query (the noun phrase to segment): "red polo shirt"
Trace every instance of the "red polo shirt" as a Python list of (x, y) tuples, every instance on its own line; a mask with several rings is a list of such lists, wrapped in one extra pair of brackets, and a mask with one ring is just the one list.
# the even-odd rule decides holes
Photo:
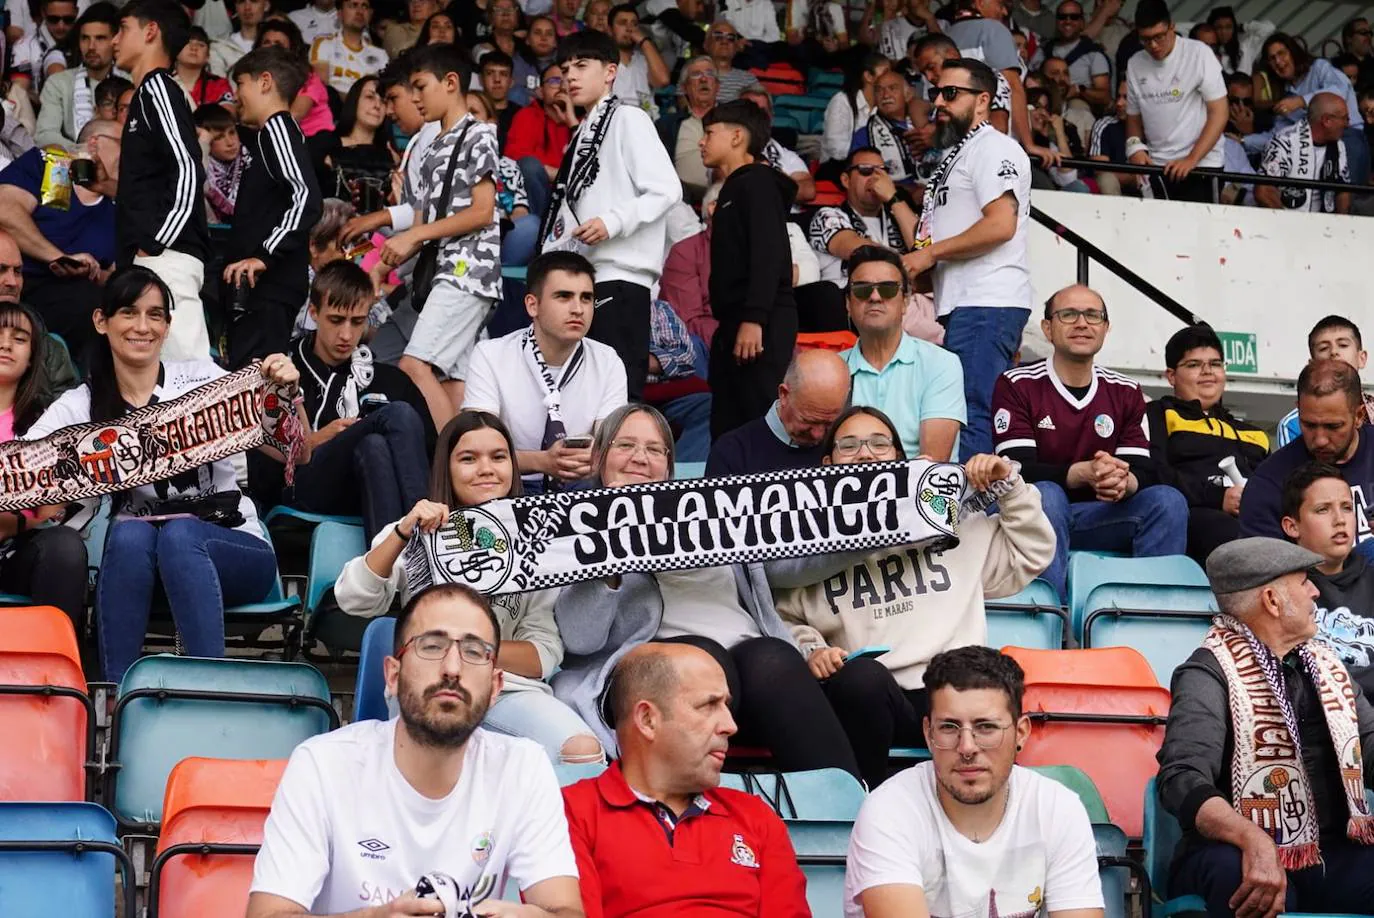
[(517, 161), (525, 157), (535, 157), (548, 167), (558, 168), (571, 137), (572, 129), (554, 121), (547, 115), (541, 102), (537, 99), (515, 113), (507, 133), (503, 155)]
[(686, 813), (675, 821), (660, 805), (641, 800), (626, 782), (617, 762), (597, 777), (579, 782), (563, 790), (572, 845), (577, 860), (582, 898), (587, 918), (715, 916), (767, 916), (771, 918), (810, 918), (805, 894), (805, 882), (783, 822), (762, 799), (730, 789), (712, 789), (698, 796)]

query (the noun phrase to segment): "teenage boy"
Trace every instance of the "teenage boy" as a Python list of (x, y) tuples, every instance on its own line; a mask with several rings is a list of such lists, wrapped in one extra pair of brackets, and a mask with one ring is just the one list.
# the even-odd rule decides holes
[(479, 67), (482, 88), (491, 99), (495, 107), (497, 134), (499, 148), (503, 150), (514, 117), (521, 106), (513, 101), (512, 83), (515, 66), (513, 58), (498, 49), (489, 51), (482, 56)]
[(200, 296), (209, 244), (207, 219), (201, 191), (206, 180), (190, 104), (170, 68), (189, 36), (190, 21), (183, 7), (172, 0), (132, 0), (120, 10), (120, 28), (114, 40), (116, 67), (130, 74), (135, 85), (122, 135), (116, 232), (120, 264), (132, 262), (154, 271), (170, 288), (176, 321), (172, 323), (162, 353), (164, 360), (210, 359), (210, 345)]
[(423, 397), (400, 369), (375, 361), (369, 348), (362, 344), (369, 312), (377, 296), (367, 272), (349, 260), (339, 260), (322, 267), (310, 287), (308, 311), (317, 328), (297, 341), (290, 353), (300, 373), (303, 402), (312, 427), (310, 461), (297, 470), (293, 504), (310, 512), (349, 515), (361, 512), (369, 544), (377, 532), (403, 516), (428, 493), (428, 442), (435, 438)]
[(571, 102), (589, 112), (574, 134), (559, 169), (541, 232), (543, 250), (570, 249), (585, 252), (597, 272), (596, 309), (589, 336), (614, 348), (626, 366), (629, 399), (640, 400), (647, 375), (650, 344), (650, 294), (661, 273), (666, 242), (666, 215), (683, 198), (680, 180), (650, 118), (643, 110), (621, 103), (613, 91), (620, 55), (613, 38), (592, 29), (567, 36), (559, 45), (558, 58)]
[[(1326, 316), (1315, 324), (1309, 333), (1307, 340), (1310, 360), (1337, 358), (1345, 361), (1357, 371), (1361, 371), (1366, 367), (1368, 355), (1363, 346), (1361, 332), (1357, 325), (1348, 318), (1335, 314)], [(1277, 433), (1278, 446), (1283, 447), (1302, 436), (1298, 416), (1299, 411), (1295, 408), (1279, 422)]]
[(711, 239), (710, 303), (719, 325), (711, 344), (709, 376), (713, 391), (711, 428), (713, 439), (769, 412), (794, 350), (798, 323), (792, 287), (792, 266), (786, 220), (797, 191), (797, 183), (768, 164), (762, 152), (769, 138), (767, 117), (754, 102), (738, 100), (715, 106), (703, 119), (705, 131), (700, 145), (703, 162), (725, 179), (714, 212)]
[(1368, 696), (1374, 695), (1374, 577), (1368, 576), (1369, 564), (1361, 554), (1354, 551), (1357, 526), (1355, 504), (1339, 468), (1318, 460), (1296, 468), (1284, 482), (1282, 528), (1288, 538), (1325, 559), (1307, 572), (1309, 580), (1318, 592), (1315, 603), (1319, 636), (1339, 653)]
[(387, 63), (389, 58), (385, 50), (373, 44), (367, 32), (372, 18), (372, 7), (369, 0), (345, 0), (340, 4), (339, 27), (337, 33), (319, 36), (311, 46), (310, 61), (318, 76), (341, 94), (346, 94), (357, 80), (365, 75), (378, 73)]
[(249, 156), (236, 199), (252, 206), (235, 207), (227, 255), (225, 301), (231, 303), (228, 334), (230, 367), (240, 367), (257, 358), (287, 350), (294, 318), (309, 289), (309, 233), (322, 211), (322, 200), (303, 135), (289, 108), (310, 75), (300, 58), (280, 48), (267, 46), (248, 53), (235, 65), (231, 75), (244, 124), (258, 129), (248, 142)]
[(441, 132), (425, 154), (419, 188), (407, 195), (416, 204), (411, 228), (394, 234), (383, 249), (374, 276), (405, 263), (429, 242), (438, 245), (433, 284), (429, 290), (412, 289), (412, 301), (424, 306), (399, 364), (423, 393), (437, 428), (441, 429), (463, 403), (463, 385), (472, 349), (501, 296), (499, 227), (495, 219), (495, 178), (499, 157), (494, 126), (477, 122), (467, 112), (464, 92), (472, 73), (464, 54), (451, 44), (435, 44), (416, 50), (410, 60), (412, 97), (425, 121), (439, 120)]

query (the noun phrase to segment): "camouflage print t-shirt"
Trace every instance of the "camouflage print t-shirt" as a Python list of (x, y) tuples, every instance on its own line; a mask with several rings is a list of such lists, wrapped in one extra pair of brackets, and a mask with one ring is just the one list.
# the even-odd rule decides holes
[[(439, 135), (426, 152), (420, 176), (418, 193), (412, 199), (423, 203), (425, 223), (429, 223), (458, 213), (472, 205), (474, 188), (484, 180), (495, 181), (499, 157), (495, 126), (476, 122), (466, 114), (447, 131)], [(442, 241), (435, 278), (437, 282), (452, 283), (461, 290), (476, 296), (498, 299), (501, 295), (499, 209), (494, 208), (492, 222), (480, 229), (464, 235), (446, 238)], [(455, 162), (448, 201), (440, 201), (445, 177), (454, 148), (461, 135), (464, 145)]]

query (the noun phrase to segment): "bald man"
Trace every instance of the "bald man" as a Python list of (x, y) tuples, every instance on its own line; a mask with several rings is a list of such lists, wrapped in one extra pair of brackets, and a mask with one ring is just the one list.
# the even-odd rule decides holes
[(785, 918), (809, 916), (804, 880), (782, 820), (757, 796), (718, 787), (730, 735), (735, 733), (725, 673), (708, 653), (689, 644), (647, 643), (633, 649), (615, 666), (607, 697), (622, 757), (601, 775), (563, 789), (565, 805), (587, 918), (604, 916), (690, 914), (709, 905), (712, 914)]
[(829, 427), (848, 404), (850, 389), (850, 371), (844, 360), (832, 351), (812, 349), (794, 355), (778, 388), (778, 396), (764, 417), (753, 420), (717, 438), (707, 460), (706, 473), (708, 477), (814, 467), (820, 464), (820, 445)]
[[(1275, 134), (1268, 144), (1260, 164), (1259, 173), (1269, 176), (1319, 180), (1349, 184), (1352, 180), (1351, 154), (1342, 138), (1350, 118), (1347, 102), (1338, 94), (1323, 92), (1314, 95), (1308, 106), (1308, 118)], [(1291, 209), (1322, 213), (1349, 213), (1351, 199), (1350, 193), (1320, 192), (1305, 189), (1258, 185), (1255, 189), (1256, 199), (1261, 206), (1273, 209)]]

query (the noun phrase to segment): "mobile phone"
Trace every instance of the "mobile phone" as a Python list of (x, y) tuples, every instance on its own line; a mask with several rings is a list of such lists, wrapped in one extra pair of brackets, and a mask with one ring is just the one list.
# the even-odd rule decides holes
[(860, 648), (848, 653), (845, 658), (845, 663), (858, 659), (868, 657), (878, 657), (890, 652), (891, 647), (886, 645), (875, 645)]
[(590, 448), (593, 438), (590, 436), (577, 436), (575, 437), (567, 437), (563, 440), (565, 447), (572, 449), (583, 449)]
[(382, 393), (366, 393), (359, 399), (359, 418), (364, 418), (390, 404), (388, 396)]

